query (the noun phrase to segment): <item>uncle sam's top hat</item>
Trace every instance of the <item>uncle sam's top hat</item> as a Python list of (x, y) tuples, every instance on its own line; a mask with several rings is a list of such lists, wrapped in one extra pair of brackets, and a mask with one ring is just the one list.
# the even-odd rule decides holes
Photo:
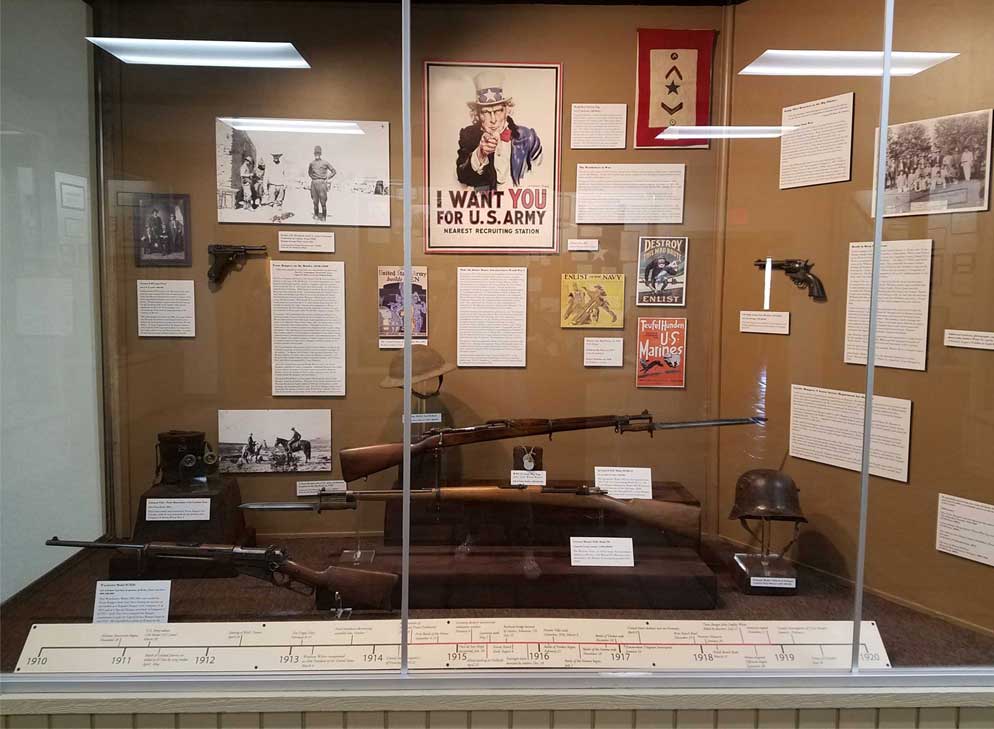
[(504, 95), (504, 78), (502, 74), (496, 71), (484, 71), (473, 77), (476, 90), (475, 100), (467, 102), (470, 107), (475, 109), (509, 103), (513, 97)]

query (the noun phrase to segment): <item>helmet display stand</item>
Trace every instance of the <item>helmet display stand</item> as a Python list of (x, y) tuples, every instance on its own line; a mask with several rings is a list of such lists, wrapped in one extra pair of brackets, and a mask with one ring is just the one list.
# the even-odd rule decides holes
[[(794, 595), (797, 590), (797, 570), (784, 556), (797, 540), (801, 523), (806, 521), (799, 503), (799, 490), (791, 477), (781, 471), (769, 469), (755, 469), (740, 475), (736, 487), (736, 499), (728, 518), (739, 520), (745, 530), (759, 542), (759, 553), (738, 553), (734, 554), (733, 571), (738, 588), (745, 594), (770, 595)], [(777, 552), (772, 547), (774, 521), (793, 522), (793, 533), (789, 542)], [(751, 527), (750, 522), (759, 521), (758, 531)]]

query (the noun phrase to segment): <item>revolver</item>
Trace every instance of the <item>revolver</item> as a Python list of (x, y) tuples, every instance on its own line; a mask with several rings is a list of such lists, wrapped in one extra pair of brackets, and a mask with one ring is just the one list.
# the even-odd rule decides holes
[[(827, 297), (824, 287), (820, 279), (810, 271), (815, 264), (807, 260), (795, 259), (771, 260), (771, 267), (775, 270), (782, 270), (798, 288), (808, 290), (809, 297), (817, 301), (826, 301)], [(757, 259), (753, 264), (760, 269), (765, 269), (767, 259)]]
[(267, 254), (267, 246), (238, 246), (218, 244), (212, 244), (207, 247), (212, 260), (208, 272), (208, 281), (220, 285), (231, 267), (242, 264), (248, 255), (259, 253)]

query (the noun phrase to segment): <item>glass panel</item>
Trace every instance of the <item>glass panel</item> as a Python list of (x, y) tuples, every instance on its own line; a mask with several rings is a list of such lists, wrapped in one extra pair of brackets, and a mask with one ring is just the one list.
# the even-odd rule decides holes
[[(927, 71), (893, 81), (889, 104), (881, 275), (874, 393), (881, 398), (895, 398), (913, 408), (906, 479), (870, 479), (866, 566), (865, 616), (876, 620), (897, 665), (935, 667), (994, 666), (994, 478), (984, 459), (994, 436), (991, 414), (994, 403), (994, 300), (988, 283), (994, 270), (994, 222), (990, 208), (991, 111), (994, 79), (990, 73), (994, 19), (989, 2), (964, 2), (941, 8), (915, 1), (897, 3), (894, 21), (894, 49), (906, 52), (944, 52), (955, 56)], [(880, 419), (873, 429), (874, 442), (893, 439), (893, 424)], [(888, 598), (903, 605), (886, 615), (881, 609)]]

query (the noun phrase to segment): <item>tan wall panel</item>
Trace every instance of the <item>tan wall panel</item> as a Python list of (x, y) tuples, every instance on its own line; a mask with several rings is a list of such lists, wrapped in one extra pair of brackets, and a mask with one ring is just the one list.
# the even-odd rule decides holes
[(126, 714), (99, 714), (92, 717), (92, 723), (93, 729), (133, 729), (135, 726), (134, 715)]
[(676, 712), (671, 710), (636, 710), (635, 715), (636, 721), (635, 725), (637, 729), (673, 729), (676, 725)]
[(262, 720), (262, 715), (254, 713), (224, 713), (219, 716), (220, 722), (220, 729), (260, 729)]
[(547, 711), (512, 711), (512, 726), (516, 729), (553, 729), (552, 716), (553, 712)]
[(757, 715), (755, 710), (742, 709), (740, 710), (724, 710), (718, 711), (717, 720), (717, 726), (741, 729), (756, 729)]
[(469, 713), (469, 717), (472, 729), (510, 729), (511, 711), (475, 711)]
[(679, 710), (677, 713), (677, 720), (676, 725), (677, 729), (710, 729), (714, 726), (716, 712), (709, 710)]
[(634, 729), (635, 725), (635, 716), (634, 711), (623, 711), (595, 710), (593, 713), (593, 726), (597, 729)]
[(839, 712), (839, 729), (875, 729), (877, 724), (877, 709), (841, 709)]
[[(865, 367), (842, 364), (849, 241), (872, 240), (872, 223), (867, 210), (874, 154), (873, 135), (879, 116), (880, 80), (871, 78), (781, 78), (734, 76), (733, 123), (742, 124), (777, 123), (783, 106), (852, 91), (856, 92), (852, 182), (778, 191), (779, 149), (775, 143), (733, 142), (730, 155), (721, 396), (723, 413), (738, 412), (764, 399), (769, 420), (763, 441), (743, 430), (721, 430), (720, 513), (727, 513), (733, 501), (735, 477), (748, 468), (779, 463), (789, 444), (789, 386), (794, 383), (857, 391), (865, 389)], [(994, 221), (991, 212), (897, 218), (885, 222), (884, 239), (934, 238), (935, 248), (927, 373), (878, 368), (876, 393), (913, 400), (910, 482), (906, 485), (878, 478), (871, 479), (867, 573), (867, 585), (911, 603), (994, 630), (994, 587), (989, 567), (934, 551), (937, 493), (944, 491), (989, 502), (994, 481), (978, 439), (990, 442), (992, 430), (984, 418), (994, 402), (994, 375), (988, 359), (941, 346), (943, 328), (994, 329), (994, 293), (988, 285), (994, 260)], [(994, 94), (994, 54), (989, 21), (991, 5), (985, 0), (966, 0), (947, 7), (925, 0), (898, 3), (894, 48), (954, 48), (964, 56), (918, 76), (894, 81), (891, 123), (989, 107)], [(882, 4), (848, 0), (813, 4), (802, 13), (788, 0), (753, 0), (737, 7), (734, 68), (739, 70), (768, 48), (824, 48), (838, 42), (838, 29), (844, 28), (845, 48), (879, 48), (882, 35)], [(786, 466), (800, 487), (803, 507), (811, 522), (803, 531), (797, 554), (800, 560), (845, 577), (853, 578), (858, 520), (858, 473), (790, 458)], [(790, 337), (738, 334), (738, 311), (759, 307), (763, 279), (750, 263), (765, 256), (811, 258), (828, 291), (828, 303), (816, 304), (779, 274), (773, 281), (773, 309), (792, 311)], [(724, 522), (722, 533), (744, 541), (748, 538), (736, 523)]]
[(263, 713), (261, 716), (261, 729), (303, 729), (303, 715), (298, 712), (280, 712), (278, 713)]

